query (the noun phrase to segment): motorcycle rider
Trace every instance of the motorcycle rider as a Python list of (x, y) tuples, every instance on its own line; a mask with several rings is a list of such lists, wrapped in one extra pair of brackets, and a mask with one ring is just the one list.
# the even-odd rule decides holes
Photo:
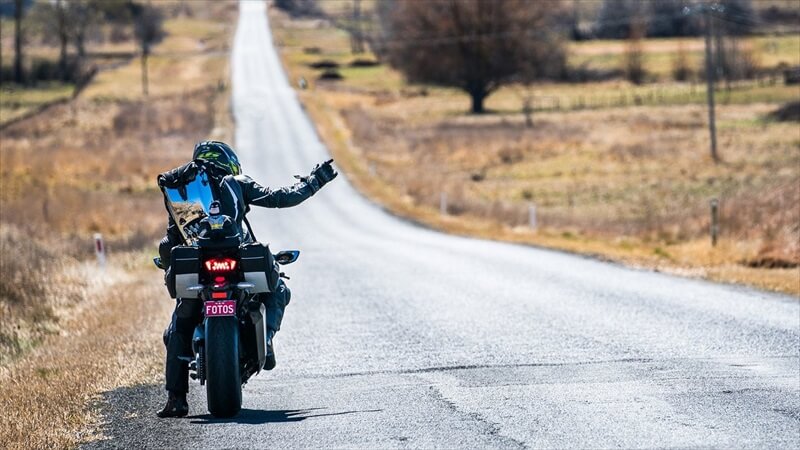
[[(182, 184), (187, 177), (192, 177), (201, 164), (214, 182), (219, 198), (221, 213), (230, 216), (241, 231), (244, 216), (249, 210), (250, 205), (272, 208), (283, 208), (295, 206), (309, 198), (338, 175), (332, 165), (333, 159), (315, 166), (309, 175), (304, 177), (296, 176), (299, 180), (296, 184), (273, 190), (261, 185), (242, 173), (238, 158), (231, 147), (220, 141), (203, 141), (194, 146), (193, 161), (158, 176), (159, 187), (174, 187)], [(169, 328), (165, 332), (164, 338), (167, 349), (165, 368), (166, 387), (168, 398), (166, 405), (156, 414), (160, 417), (183, 417), (189, 412), (186, 397), (188, 390), (188, 363), (180, 356), (191, 354), (191, 340), (194, 329), (201, 319), (201, 302), (196, 299), (178, 299)], [(291, 294), (282, 279), (272, 293), (261, 294), (266, 310), (267, 338), (267, 358), (264, 368), (269, 371), (275, 367), (275, 357), (272, 342), (275, 334), (280, 328), (285, 308), (290, 300)], [(161, 269), (169, 270), (170, 253), (173, 247), (184, 243), (179, 230), (170, 215), (166, 236), (159, 243)], [(245, 236), (246, 240), (252, 240), (252, 236)]]

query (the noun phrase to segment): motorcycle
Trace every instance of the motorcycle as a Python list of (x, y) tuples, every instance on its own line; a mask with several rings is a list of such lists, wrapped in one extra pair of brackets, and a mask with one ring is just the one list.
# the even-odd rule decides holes
[[(172, 298), (196, 299), (202, 302), (202, 320), (195, 329), (192, 340), (192, 354), (180, 357), (189, 363), (190, 376), (206, 387), (208, 411), (215, 417), (232, 417), (240, 411), (242, 400), (242, 386), (263, 368), (267, 355), (266, 307), (259, 297), (270, 294), (277, 286), (279, 277), (287, 277), (278, 270), (278, 265), (289, 265), (297, 260), (300, 251), (290, 250), (272, 254), (268, 246), (256, 242), (247, 223), (240, 232), (229, 216), (221, 214), (219, 202), (215, 198), (208, 169), (201, 166), (175, 187), (161, 187), (167, 209), (180, 230), (185, 245), (173, 247), (166, 283)], [(155, 264), (161, 266), (160, 260), (156, 257)]]

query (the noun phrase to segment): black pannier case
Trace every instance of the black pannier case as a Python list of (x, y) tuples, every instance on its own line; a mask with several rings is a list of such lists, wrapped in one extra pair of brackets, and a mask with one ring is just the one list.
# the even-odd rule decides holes
[(273, 256), (268, 246), (259, 243), (245, 244), (240, 249), (240, 259), (241, 269), (247, 282), (252, 282), (255, 286), (252, 293), (273, 292), (277, 286), (279, 275)]
[(168, 290), (172, 298), (198, 298), (198, 292), (186, 290), (189, 286), (199, 285), (199, 274), (201, 269), (200, 252), (199, 248), (191, 246), (177, 246), (172, 249), (171, 253), (170, 270), (167, 277), (166, 282)]

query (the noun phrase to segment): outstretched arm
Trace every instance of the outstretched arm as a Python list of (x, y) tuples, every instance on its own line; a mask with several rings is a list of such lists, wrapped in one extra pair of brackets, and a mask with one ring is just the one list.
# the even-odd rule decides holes
[(314, 168), (309, 176), (303, 177), (297, 177), (300, 181), (292, 185), (273, 190), (259, 184), (247, 176), (240, 176), (236, 177), (242, 189), (245, 204), (273, 208), (283, 208), (296, 206), (312, 196), (326, 184), (339, 174), (331, 167), (332, 159)]
[(299, 182), (293, 185), (275, 189), (264, 187), (247, 176), (239, 176), (235, 178), (241, 186), (245, 204), (271, 208), (283, 208), (295, 206), (314, 195), (320, 188), (319, 184), (316, 179), (311, 179)]

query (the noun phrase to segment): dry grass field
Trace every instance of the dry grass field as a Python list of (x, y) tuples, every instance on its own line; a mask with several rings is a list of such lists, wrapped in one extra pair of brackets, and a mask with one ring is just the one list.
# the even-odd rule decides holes
[[(321, 21), (289, 19), (274, 9), (271, 17), (277, 42), (283, 45), (282, 56), (293, 80), (305, 78), (311, 87), (298, 91), (323, 137), (350, 178), (369, 195), (398, 214), (445, 231), (563, 249), (648, 268), (800, 294), (800, 137), (797, 122), (776, 122), (768, 115), (786, 102), (800, 100), (800, 88), (778, 82), (741, 84), (718, 92), (718, 122), (721, 163), (715, 165), (709, 156), (704, 88), (702, 84), (662, 82), (636, 86), (620, 81), (506, 87), (487, 100), (488, 115), (467, 115), (469, 98), (453, 89), (405, 84), (401, 75), (386, 66), (352, 67), (355, 58), (372, 59), (372, 55), (350, 55), (347, 34)], [(752, 38), (752, 48), (770, 47), (769, 64), (800, 64), (800, 35)], [(697, 40), (647, 40), (646, 69), (665, 72), (679, 45), (697, 53)], [(609, 65), (625, 50), (619, 42), (597, 41), (572, 45), (571, 58), (592, 58)], [(721, 232), (718, 246), (709, 244), (710, 199), (721, 200)], [(344, 80), (333, 82), (316, 80), (320, 72), (309, 65), (321, 61), (335, 62)], [(533, 127), (526, 127), (521, 108), (524, 95), (534, 95)], [(538, 228), (529, 228), (529, 205), (536, 205)], [(448, 215), (439, 214), (442, 192), (447, 196)], [(619, 104), (614, 100), (622, 96), (641, 99)]]
[[(195, 142), (208, 138), (231, 139), (227, 85), (227, 51), (236, 13), (236, 3), (196, 3), (196, 14), (167, 19), (168, 37), (154, 49), (150, 73), (150, 97), (141, 96), (138, 58), (100, 72), (78, 97), (2, 129), (0, 138), (0, 299), (0, 407), (4, 412), (0, 425), (0, 440), (5, 448), (68, 448), (94, 438), (98, 417), (92, 406), (98, 395), (108, 389), (156, 380), (163, 362), (160, 337), (173, 305), (163, 286), (161, 273), (150, 262), (166, 224), (164, 206), (154, 181), (157, 174), (185, 162)], [(102, 232), (110, 253), (109, 266), (100, 271), (94, 261), (92, 233)], [(37, 95), (22, 89), (20, 96)]]
[[(676, 56), (680, 51), (684, 51), (689, 69), (697, 74), (703, 71), (704, 39), (699, 38), (655, 38), (646, 40), (641, 44), (644, 57), (644, 64), (651, 77), (658, 80), (667, 81), (671, 78)], [(754, 63), (763, 68), (769, 68), (781, 65), (792, 66), (800, 64), (800, 40), (797, 35), (766, 35), (747, 38), (740, 49), (752, 57)], [(625, 55), (630, 47), (625, 40), (595, 40), (569, 44), (569, 48), (571, 55), (569, 63), (575, 66), (588, 65), (595, 69), (619, 69), (623, 67)]]
[[(0, 435), (6, 448), (71, 448), (79, 444), (99, 437), (95, 431), (100, 418), (92, 406), (97, 402), (100, 393), (122, 386), (159, 381), (162, 371), (161, 358), (153, 356), (162, 354), (161, 334), (171, 311), (171, 304), (164, 298), (163, 287), (152, 281), (158, 275), (142, 267), (150, 253), (128, 254), (126, 264), (116, 264), (99, 273), (93, 263), (70, 264), (68, 268), (49, 280), (65, 287), (52, 301), (54, 329), (41, 338), (39, 343), (14, 364), (0, 366), (0, 407), (4, 412), (0, 424)], [(75, 303), (63, 304), (65, 300)]]

